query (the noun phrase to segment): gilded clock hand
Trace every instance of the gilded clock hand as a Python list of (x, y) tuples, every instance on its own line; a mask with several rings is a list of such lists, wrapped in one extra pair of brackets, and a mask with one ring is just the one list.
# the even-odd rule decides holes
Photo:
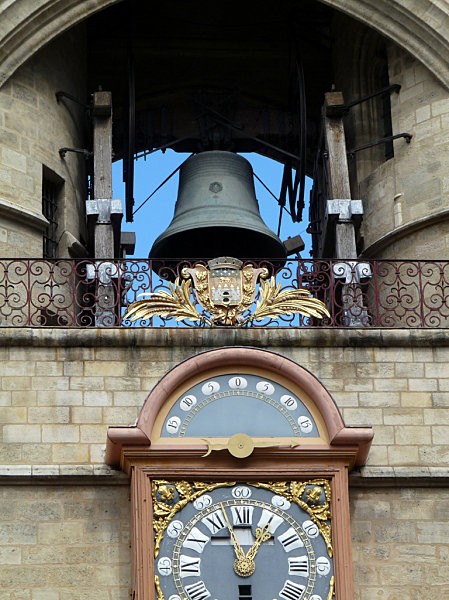
[(291, 448), (300, 445), (302, 439), (298, 438), (291, 438), (289, 444), (280, 442), (279, 440), (273, 441), (268, 438), (265, 440), (255, 440), (245, 433), (238, 433), (231, 436), (227, 442), (213, 442), (205, 438), (202, 440), (207, 443), (208, 448), (207, 452), (202, 456), (205, 457), (210, 455), (212, 451), (218, 451), (227, 449), (231, 455), (237, 458), (246, 458), (252, 454), (254, 448), (259, 448), (278, 447), (286, 445)]
[(259, 549), (260, 545), (264, 542), (269, 540), (271, 536), (270, 527), (268, 522), (264, 527), (256, 529), (256, 540), (254, 544), (246, 554), (246, 559), (250, 560), (254, 560), (255, 557)]
[(236, 574), (241, 577), (247, 577), (253, 574), (255, 570), (255, 563), (253, 559), (248, 558), (240, 545), (233, 529), (231, 525), (227, 514), (224, 507), (223, 503), (220, 503), (227, 525), (234, 548), (236, 556), (236, 560), (234, 562), (233, 567)]
[(244, 559), (245, 557), (245, 553), (240, 545), (233, 529), (230, 523), (228, 516), (222, 503), (220, 503), (221, 508), (226, 521), (227, 525), (230, 535), (234, 548), (237, 560)]
[(202, 457), (206, 457), (210, 455), (212, 451), (218, 451), (227, 449), (228, 445), (226, 441), (226, 443), (215, 443), (205, 438), (201, 439), (206, 443), (208, 448), (206, 453), (202, 455)]

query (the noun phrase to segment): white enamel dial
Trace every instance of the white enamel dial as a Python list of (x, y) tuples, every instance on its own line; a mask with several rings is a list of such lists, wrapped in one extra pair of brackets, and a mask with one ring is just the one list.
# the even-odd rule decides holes
[(161, 437), (230, 437), (236, 433), (244, 433), (253, 437), (319, 437), (318, 426), (303, 400), (279, 383), (264, 377), (248, 373), (231, 372), (223, 375), (215, 375), (200, 382), (188, 389), (175, 402), (166, 417), (161, 432)]

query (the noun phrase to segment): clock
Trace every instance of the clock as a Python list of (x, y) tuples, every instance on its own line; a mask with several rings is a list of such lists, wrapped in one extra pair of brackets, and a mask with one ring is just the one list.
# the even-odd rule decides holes
[(313, 414), (313, 407), (307, 395), (301, 390), (293, 390), (281, 381), (277, 381), (262, 372), (238, 371), (222, 372), (214, 372), (209, 378), (203, 374), (201, 378), (187, 386), (168, 403), (168, 410), (159, 426), (161, 440), (184, 437), (228, 437), (241, 432), (253, 437), (292, 437), (319, 438), (323, 430), (319, 417)]
[(154, 543), (155, 585), (158, 600), (277, 600), (327, 600), (332, 597), (334, 586), (334, 572), (331, 541), (330, 486), (326, 479), (301, 482), (232, 482), (220, 483), (152, 480)]
[(131, 477), (132, 527), (132, 597), (137, 600), (349, 600), (354, 598), (352, 570), (348, 474), (353, 467), (365, 465), (373, 433), (371, 428), (347, 427), (330, 394), (310, 372), (282, 356), (260, 349), (231, 347), (207, 351), (184, 361), (167, 373), (149, 394), (135, 426), (108, 428), (107, 464), (119, 464)]

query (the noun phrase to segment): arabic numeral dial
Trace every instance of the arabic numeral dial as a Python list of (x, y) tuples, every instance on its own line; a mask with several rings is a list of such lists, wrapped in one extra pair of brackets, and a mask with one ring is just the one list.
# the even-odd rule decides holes
[(189, 411), (192, 407), (196, 405), (197, 401), (196, 397), (193, 395), (188, 395), (184, 397), (183, 397), (181, 401), (180, 402), (180, 406), (181, 410), (185, 411)]
[(162, 556), (158, 561), (157, 566), (158, 571), (160, 575), (165, 576), (171, 575), (172, 571), (172, 563), (170, 558), (166, 556)]
[(313, 430), (313, 425), (312, 420), (305, 416), (300, 416), (297, 421), (301, 431), (304, 433), (309, 433)]
[(243, 499), (250, 498), (252, 494), (252, 492), (250, 488), (246, 486), (237, 486), (232, 489), (232, 496), (235, 498), (239, 499)]
[(275, 390), (274, 386), (269, 382), (265, 381), (259, 381), (256, 385), (256, 390), (260, 393), (270, 396), (274, 394)]
[(321, 556), (317, 558), (316, 564), (316, 568), (318, 575), (323, 576), (325, 576), (329, 574), (331, 567), (330, 561), (325, 557)]
[(283, 404), (288, 410), (292, 411), (296, 410), (297, 406), (297, 400), (293, 397), (289, 395), (282, 395), (280, 399), (281, 404)]
[(206, 381), (208, 382), (204, 383), (201, 389), (202, 393), (206, 396), (213, 394), (219, 391), (220, 389), (220, 384), (216, 381)]
[(178, 431), (181, 423), (181, 419), (180, 418), (176, 416), (171, 416), (167, 421), (165, 426), (166, 430), (169, 434), (176, 434)]
[(319, 529), (317, 525), (310, 520), (307, 520), (303, 522), (302, 526), (305, 532), (309, 538), (314, 539), (318, 537), (319, 533)]
[(228, 383), (230, 388), (233, 389), (244, 389), (247, 387), (248, 383), (247, 381), (244, 377), (240, 376), (236, 376), (231, 378), (230, 378)]
[(170, 522), (168, 526), (167, 527), (167, 535), (171, 538), (177, 538), (182, 530), (184, 526), (182, 521), (178, 520), (173, 520), (175, 521)]
[(207, 494), (204, 494), (196, 499), (193, 503), (195, 509), (198, 510), (202, 510), (207, 507), (211, 505), (213, 501), (212, 500), (211, 496)]

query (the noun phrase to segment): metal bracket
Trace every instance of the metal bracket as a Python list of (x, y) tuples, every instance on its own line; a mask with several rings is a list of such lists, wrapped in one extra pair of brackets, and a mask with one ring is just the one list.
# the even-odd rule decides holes
[(353, 157), (357, 152), (382, 144), (401, 138), (405, 138), (407, 144), (409, 144), (413, 136), (412, 134), (405, 132), (402, 133), (385, 137), (363, 145), (356, 148), (352, 149), (347, 153), (348, 157)]
[(366, 262), (348, 261), (346, 262), (337, 262), (332, 265), (332, 275), (334, 280), (340, 280), (346, 284), (355, 284), (366, 283), (373, 275), (372, 269), (370, 264)]
[(90, 111), (90, 106), (82, 102), (75, 97), (71, 94), (63, 91), (59, 91), (55, 93), (55, 94), (58, 105), (64, 97), (65, 98), (69, 100), (70, 100), (75, 103), (84, 108), (85, 110)]
[(59, 154), (61, 158), (61, 159), (65, 159), (67, 152), (71, 152), (75, 153), (82, 154), (85, 159), (88, 160), (92, 158), (94, 153), (85, 149), (66, 147), (64, 147), (59, 149)]
[(388, 94), (394, 91), (394, 92), (399, 93), (401, 86), (400, 84), (391, 84), (391, 85), (381, 89), (371, 94), (356, 100), (350, 103), (346, 104), (346, 108), (349, 109), (359, 104), (363, 103), (372, 99), (379, 96)]

